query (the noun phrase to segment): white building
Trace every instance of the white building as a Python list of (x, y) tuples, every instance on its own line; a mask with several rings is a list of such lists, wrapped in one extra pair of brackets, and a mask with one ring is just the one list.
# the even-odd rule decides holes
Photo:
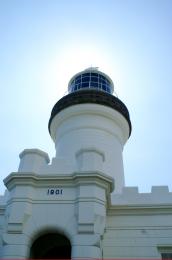
[(52, 111), (49, 123), (49, 132), (55, 144), (56, 156), (49, 164), (49, 158), (46, 153), (37, 149), (26, 149), (20, 155), (20, 160), (19, 170), (8, 175), (4, 181), (7, 190), (0, 200), (0, 257), (9, 259), (24, 258), (81, 258), (99, 258), (103, 259), (122, 258), (151, 258), (166, 259), (172, 257), (172, 194), (166, 186), (158, 187), (152, 187), (152, 192), (139, 194), (137, 187), (125, 187), (122, 154), (123, 148), (131, 133), (131, 125), (128, 111), (126, 107), (117, 97), (113, 96), (113, 82), (107, 75), (94, 68), (90, 68), (77, 74), (70, 80), (68, 89), (69, 93), (56, 103)]

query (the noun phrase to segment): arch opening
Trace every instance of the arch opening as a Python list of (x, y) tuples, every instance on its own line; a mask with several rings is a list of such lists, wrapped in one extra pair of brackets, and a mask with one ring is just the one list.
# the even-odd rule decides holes
[(71, 259), (71, 244), (68, 238), (67, 238), (63, 235), (55, 233), (50, 233), (42, 235), (35, 240), (32, 245), (30, 251), (30, 258), (33, 259)]

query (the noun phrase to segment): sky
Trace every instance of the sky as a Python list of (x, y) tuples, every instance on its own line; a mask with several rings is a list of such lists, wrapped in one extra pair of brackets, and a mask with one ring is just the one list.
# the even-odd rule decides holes
[(0, 176), (0, 193), (3, 194), (5, 187), (2, 181), (7, 175), (18, 170), (20, 152), (27, 148), (38, 148), (48, 153), (51, 158), (55, 156), (54, 144), (48, 133), (48, 122), (52, 108), (57, 101), (67, 93), (67, 85), (70, 79), (74, 74), (91, 66), (96, 67), (110, 76), (114, 82), (115, 90), (118, 96), (125, 104), (129, 110), (132, 124), (132, 134), (124, 148), (123, 154), (126, 186), (138, 186), (140, 192), (151, 192), (151, 186), (162, 185), (168, 185), (172, 192), (172, 64), (172, 0), (35, 0), (0, 0), (0, 90), (1, 94), (0, 111), (0, 161), (1, 165)]

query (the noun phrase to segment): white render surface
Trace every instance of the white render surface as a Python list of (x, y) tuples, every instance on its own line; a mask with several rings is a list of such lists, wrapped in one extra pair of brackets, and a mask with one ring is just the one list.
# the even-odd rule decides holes
[[(53, 141), (54, 139), (56, 150), (56, 158), (62, 158), (71, 164), (69, 168), (75, 170), (73, 171), (80, 169), (80, 160), (77, 160), (79, 150), (94, 151), (98, 154), (102, 154), (102, 163), (99, 164), (98, 169), (115, 179), (116, 186), (115, 193), (120, 193), (124, 185), (124, 175), (122, 151), (124, 145), (128, 139), (129, 135), (129, 127), (125, 118), (118, 112), (111, 108), (96, 104), (80, 104), (65, 109), (56, 115), (51, 123), (50, 131)], [(94, 160), (91, 154), (88, 160)], [(86, 164), (88, 165), (92, 165), (91, 161)]]
[(152, 258), (161, 259), (161, 252), (172, 252), (172, 192), (169, 192), (167, 186), (154, 186), (151, 193), (139, 193), (137, 187), (124, 187), (122, 194), (116, 195), (112, 195), (111, 205), (108, 209), (107, 214), (106, 227), (103, 239), (103, 258), (141, 258), (139, 259)]
[[(161, 252), (164, 250), (171, 250), (172, 246), (172, 192), (169, 192), (167, 186), (152, 187), (152, 193), (139, 193), (137, 187), (124, 187), (121, 193), (116, 194), (112, 192), (114, 188), (114, 179), (101, 171), (95, 171), (96, 166), (104, 162), (104, 153), (99, 152), (94, 149), (85, 149), (78, 151), (77, 160), (81, 160), (79, 170), (69, 174), (50, 174), (31, 172), (21, 172), (11, 173), (4, 181), (8, 190), (5, 195), (0, 197), (0, 226), (1, 236), (0, 243), (1, 247), (0, 254), (1, 258), (28, 258), (30, 254), (30, 249), (34, 239), (44, 232), (51, 230), (65, 234), (69, 238), (72, 248), (72, 258), (99, 258), (103, 259), (122, 258), (156, 258), (161, 259)], [(42, 151), (33, 149), (33, 153), (30, 149), (24, 151), (25, 159), (27, 162), (27, 154), (35, 154), (35, 159), (38, 155), (46, 156)], [(62, 190), (61, 194), (48, 195), (48, 189), (55, 189)], [(93, 169), (87, 166), (85, 160), (92, 162)], [(40, 161), (45, 162), (38, 157), (40, 167)]]
[[(1, 220), (2, 240), (1, 257), (6, 258), (28, 258), (30, 253), (30, 248), (34, 239), (41, 233), (50, 230), (64, 233), (70, 240), (72, 245), (72, 258), (86, 257), (91, 258), (101, 258), (100, 240), (104, 232), (106, 216), (106, 202), (110, 193), (113, 188), (113, 180), (109, 177), (97, 172), (85, 173), (75, 173), (67, 176), (61, 175), (57, 176), (53, 175), (40, 175), (33, 173), (25, 173), (22, 177), (19, 172), (10, 174), (5, 180), (5, 184), (10, 191), (9, 197), (4, 208), (1, 205)], [(62, 190), (62, 193), (58, 194), (48, 195), (49, 188)]]
[(52, 231), (63, 234), (69, 239), (72, 247), (71, 257), (77, 259), (88, 258), (104, 259), (121, 258), (136, 259), (155, 258), (161, 259), (161, 252), (172, 252), (172, 194), (166, 186), (152, 187), (152, 193), (139, 193), (137, 187), (125, 187), (124, 180), (122, 151), (129, 134), (128, 123), (120, 113), (104, 106), (93, 104), (86, 104), (82, 105), (76, 105), (65, 109), (56, 115), (51, 124), (51, 135), (56, 147), (56, 156), (49, 164), (49, 158), (47, 154), (39, 149), (26, 149), (20, 155), (19, 171), (9, 174), (4, 181), (7, 189), (4, 196), (0, 196), (0, 257), (5, 259), (26, 259), (30, 257), (30, 250), (34, 241), (42, 235)]

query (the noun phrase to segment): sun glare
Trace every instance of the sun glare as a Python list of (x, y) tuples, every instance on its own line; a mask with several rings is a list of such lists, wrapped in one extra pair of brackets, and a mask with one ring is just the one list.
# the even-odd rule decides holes
[(58, 55), (58, 59), (55, 61), (57, 62), (55, 66), (58, 74), (58, 84), (59, 84), (66, 87), (71, 77), (75, 74), (89, 67), (98, 67), (98, 68), (106, 73), (108, 73), (110, 65), (108, 62), (106, 57), (102, 54), (103, 52), (97, 48), (86, 46), (74, 46), (76, 47), (71, 47), (64, 50), (63, 51), (63, 57), (62, 55)]
[(52, 99), (56, 99), (51, 101), (54, 102), (59, 98), (60, 98), (67, 93), (68, 83), (72, 76), (81, 71), (89, 67), (98, 67), (99, 70), (107, 74), (111, 78), (114, 83), (114, 89), (118, 96), (118, 89), (116, 85), (117, 81), (119, 83), (121, 79), (119, 68), (117, 65), (119, 61), (118, 59), (113, 61), (112, 65), (112, 58), (107, 50), (100, 48), (96, 46), (90, 46), (85, 44), (81, 46), (80, 45), (76, 46), (72, 45), (64, 46), (61, 50), (57, 49), (54, 56), (49, 62), (46, 68), (46, 72), (44, 76), (45, 80), (46, 80), (48, 85), (50, 84), (51, 88), (51, 95)]

